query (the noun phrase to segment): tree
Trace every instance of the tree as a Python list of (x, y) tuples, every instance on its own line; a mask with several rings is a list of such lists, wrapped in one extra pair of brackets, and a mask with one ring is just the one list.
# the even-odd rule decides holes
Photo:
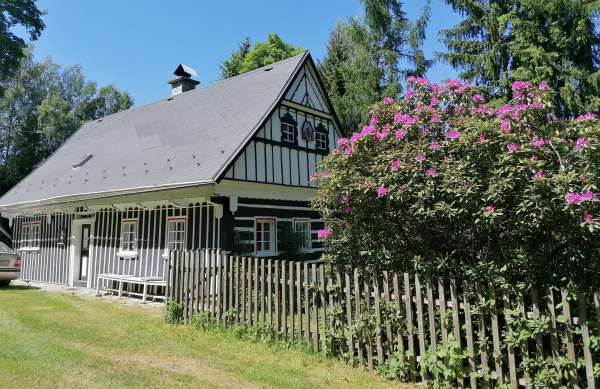
[(386, 96), (397, 97), (400, 93), (402, 80), (408, 75), (423, 75), (431, 63), (425, 57), (421, 47), (425, 38), (425, 29), (430, 16), (429, 2), (426, 2), (422, 15), (414, 22), (409, 21), (402, 9), (402, 3), (397, 0), (363, 0), (365, 14), (363, 19), (352, 18), (346, 23), (339, 23), (333, 30), (329, 40), (326, 56), (320, 64), (320, 70), (335, 109), (345, 130), (356, 129), (367, 117), (371, 105)]
[(30, 50), (26, 50), (26, 56), (20, 61), (20, 66), (15, 75), (0, 84), (6, 93), (0, 100), (0, 194), (6, 192), (32, 170), (47, 158), (75, 131), (86, 121), (93, 120), (131, 107), (134, 103), (128, 93), (119, 91), (113, 86), (106, 86), (98, 89), (95, 83), (86, 80), (79, 66), (64, 69), (50, 60), (40, 63), (34, 62)]
[(316, 183), (320, 188), (315, 203), (329, 222), (329, 227), (319, 231), (319, 237), (325, 239), (327, 255), (337, 264), (369, 267), (380, 270), (417, 271), (425, 276), (449, 276), (462, 279), (560, 286), (571, 280), (582, 286), (594, 288), (600, 287), (598, 253), (600, 249), (600, 209), (597, 191), (600, 186), (600, 122), (592, 112), (564, 122), (553, 118), (552, 93), (546, 83), (515, 82), (511, 88), (515, 101), (497, 108), (489, 107), (475, 88), (454, 80), (443, 85), (431, 84), (424, 78), (409, 77), (410, 91), (400, 102), (387, 98), (372, 109), (371, 124), (340, 141), (340, 150), (325, 159)]
[(526, 79), (536, 83), (547, 81), (558, 91), (554, 102), (556, 114), (562, 117), (574, 116), (581, 112), (600, 110), (600, 36), (597, 30), (597, 13), (600, 6), (599, 1), (563, 0), (518, 0), (477, 1), (445, 0), (465, 18), (457, 25), (441, 32), (448, 51), (441, 54), (442, 58), (461, 71), (460, 77), (485, 86), (497, 97), (505, 101), (512, 99), (511, 85), (514, 81)]
[(238, 75), (282, 60), (300, 54), (304, 49), (292, 45), (284, 41), (276, 33), (271, 33), (265, 42), (257, 42), (252, 45), (249, 38), (245, 38), (240, 45), (239, 49), (231, 54), (229, 58), (225, 60), (220, 64), (221, 72), (221, 78), (224, 79)]
[(23, 58), (26, 45), (25, 41), (14, 33), (14, 27), (22, 27), (28, 35), (31, 41), (37, 40), (45, 26), (41, 18), (44, 13), (36, 7), (35, 0), (4, 0), (0, 2), (0, 80), (4, 79), (17, 69), (20, 61)]

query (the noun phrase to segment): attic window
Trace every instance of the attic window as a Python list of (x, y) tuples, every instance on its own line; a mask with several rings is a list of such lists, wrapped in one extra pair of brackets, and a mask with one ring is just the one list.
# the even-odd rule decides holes
[(88, 154), (82, 158), (78, 163), (72, 165), (73, 169), (81, 167), (89, 161), (93, 156), (93, 154)]
[(281, 142), (296, 144), (297, 140), (297, 123), (289, 113), (287, 113), (282, 117), (280, 118), (281, 122)]

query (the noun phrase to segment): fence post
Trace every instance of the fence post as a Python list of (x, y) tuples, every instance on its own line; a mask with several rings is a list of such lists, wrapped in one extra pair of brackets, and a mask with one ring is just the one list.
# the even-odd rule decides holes
[(562, 308), (565, 320), (565, 333), (566, 339), (567, 355), (572, 365), (572, 372), (570, 375), (570, 381), (572, 386), (575, 387), (577, 385), (577, 381), (576, 358), (572, 335), (573, 327), (570, 305), (570, 302), (568, 296), (568, 292), (564, 289), (561, 290), (562, 304)]
[[(421, 361), (422, 361), (426, 351), (425, 342), (425, 334), (423, 314), (423, 307), (422, 294), (420, 280), (417, 274), (415, 274), (415, 289), (416, 305), (417, 323), (418, 329), (419, 351), (419, 356)], [(422, 382), (426, 382), (425, 370), (422, 362), (419, 368)]]
[(586, 380), (588, 389), (595, 389), (595, 384), (594, 369), (591, 350), (590, 351), (589, 340), (590, 336), (586, 308), (586, 296), (583, 292), (579, 292), (577, 298), (578, 304), (579, 322), (581, 327), (581, 331), (583, 344), (583, 351), (586, 374)]
[[(518, 383), (516, 371), (516, 362), (515, 357), (514, 346), (509, 344), (508, 348), (509, 375), (512, 388), (518, 388)], [(512, 329), (509, 323), (511, 321), (510, 314), (511, 307), (510, 306), (510, 299), (508, 290), (504, 289), (502, 290), (503, 300), (503, 305), (505, 319), (509, 334), (512, 333)]]
[(414, 331), (413, 324), (412, 303), (412, 299), (410, 283), (410, 277), (408, 273), (404, 273), (404, 292), (405, 302), (406, 320), (406, 324), (408, 336), (408, 346), (410, 355), (411, 381), (414, 382), (416, 381), (416, 353), (414, 343)]
[(463, 302), (465, 318), (466, 338), (467, 348), (468, 354), (469, 375), (470, 385), (472, 389), (477, 389), (477, 381), (475, 376), (476, 370), (474, 358), (474, 351), (473, 334), (471, 314), (470, 304), (469, 300), (467, 284), (466, 282), (463, 282), (462, 288), (463, 296)]

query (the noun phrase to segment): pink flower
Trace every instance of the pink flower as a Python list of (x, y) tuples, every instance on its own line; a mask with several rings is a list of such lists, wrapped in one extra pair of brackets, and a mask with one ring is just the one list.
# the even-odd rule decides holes
[(441, 101), (437, 98), (436, 97), (432, 97), (430, 103), (431, 106), (438, 105), (440, 102)]
[(451, 130), (446, 133), (446, 137), (450, 139), (456, 139), (460, 137), (461, 133), (459, 131), (453, 130)]
[(379, 118), (376, 116), (372, 116), (370, 119), (370, 124), (372, 124), (373, 125), (378, 123), (379, 122)]
[(486, 206), (484, 209), (485, 212), (488, 213), (494, 212), (496, 209), (497, 208), (493, 205), (488, 205), (490, 206)]
[(515, 144), (516, 143), (511, 143), (506, 146), (509, 153), (514, 153), (519, 150), (519, 145)]
[(351, 207), (345, 207), (344, 206), (343, 211), (345, 214), (349, 214), (351, 211)]
[(416, 161), (418, 162), (422, 162), (426, 160), (426, 158), (424, 154), (423, 153), (419, 153), (415, 158)]
[(333, 232), (332, 231), (330, 228), (325, 228), (323, 229), (319, 229), (317, 233), (318, 239), (325, 239), (331, 237)]
[(540, 148), (546, 144), (546, 140), (535, 137), (532, 143), (534, 147), (539, 148)]
[(348, 196), (345, 195), (341, 197), (340, 202), (343, 204), (347, 204), (349, 203), (349, 199)]
[(434, 140), (433, 142), (432, 140), (429, 146), (429, 149), (433, 151), (440, 149), (441, 145), (440, 147), (439, 143)]
[(581, 137), (577, 139), (575, 149), (579, 150), (584, 148), (587, 147), (587, 140), (585, 137)]
[(473, 102), (478, 103), (484, 100), (484, 98), (483, 96), (479, 94), (476, 94), (472, 96), (472, 98)]
[(584, 222), (590, 224), (588, 223), (592, 223), (594, 219), (592, 214), (586, 212), (583, 217)]
[(390, 171), (393, 171), (391, 172), (398, 170), (401, 166), (401, 161), (399, 160), (395, 160), (391, 162), (390, 167)]
[(587, 191), (580, 194), (581, 196), (581, 200), (584, 201), (591, 201), (595, 199), (595, 193), (591, 191)]
[(536, 180), (540, 180), (544, 178), (545, 176), (545, 172), (543, 170), (539, 170), (533, 175), (533, 179)]
[(441, 115), (437, 114), (433, 114), (431, 117), (431, 122), (440, 122), (441, 120)]
[(567, 192), (566, 199), (567, 203), (579, 203), (582, 201), (581, 196), (579, 193), (569, 192), (568, 194)]
[(395, 137), (399, 139), (401, 139), (405, 137), (407, 133), (406, 131), (402, 130), (397, 130), (395, 133)]
[(383, 197), (387, 195), (389, 191), (384, 185), (381, 185), (377, 190), (377, 197)]
[(436, 177), (438, 173), (437, 172), (434, 168), (430, 168), (426, 170), (425, 174), (430, 177)]
[(479, 136), (479, 142), (482, 143), (486, 141), (487, 139), (485, 133), (481, 133)]
[(405, 99), (409, 99), (413, 96), (414, 92), (412, 89), (407, 89), (405, 93)]
[(581, 115), (575, 119), (577, 123), (578, 122), (583, 122), (596, 120), (597, 116), (596, 114), (591, 112), (588, 112), (582, 115)]
[(389, 105), (393, 104), (394, 99), (390, 97), (386, 97), (383, 100), (383, 102), (385, 105)]
[(501, 129), (505, 132), (510, 131), (510, 122), (508, 121), (503, 121), (501, 124)]
[(550, 89), (550, 87), (548, 83), (546, 82), (542, 82), (538, 85), (538, 89), (541, 90), (546, 90)]
[(525, 89), (533, 87), (532, 86), (531, 82), (523, 81), (515, 81), (512, 85), (512, 90), (515, 91), (520, 91), (521, 89)]
[(543, 103), (538, 101), (533, 101), (531, 104), (532, 107), (537, 108), (541, 108), (543, 107)]

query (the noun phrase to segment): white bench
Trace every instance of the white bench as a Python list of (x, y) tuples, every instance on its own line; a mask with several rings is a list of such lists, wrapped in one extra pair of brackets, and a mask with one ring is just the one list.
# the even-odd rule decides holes
[[(128, 295), (138, 296), (142, 296), (142, 302), (146, 303), (148, 286), (166, 286), (166, 282), (160, 277), (140, 277), (129, 275), (106, 273), (98, 274), (97, 287), (97, 294), (100, 295), (100, 289), (109, 291), (118, 292), (118, 297), (121, 298), (124, 293)], [(126, 283), (143, 285), (143, 293), (139, 293), (127, 291), (123, 291), (123, 285)], [(102, 288), (102, 280), (118, 282), (118, 287), (117, 289), (106, 287)], [(164, 296), (153, 296), (153, 298), (160, 298), (164, 300)]]

